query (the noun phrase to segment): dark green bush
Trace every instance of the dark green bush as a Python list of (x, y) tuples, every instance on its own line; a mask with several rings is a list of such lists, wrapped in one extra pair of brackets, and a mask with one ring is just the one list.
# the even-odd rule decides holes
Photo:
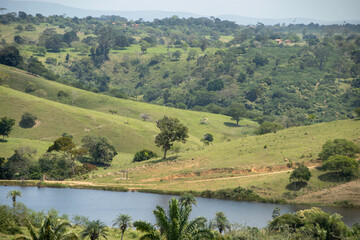
[(256, 134), (260, 135), (270, 133), (275, 133), (280, 130), (284, 128), (282, 125), (278, 124), (279, 123), (264, 121), (260, 126), (255, 132)]
[(20, 122), (19, 121), (19, 125), (23, 128), (32, 128), (36, 123), (37, 117), (32, 114), (28, 112), (25, 112), (22, 116), (22, 118)]
[(138, 152), (137, 151), (134, 157), (133, 162), (139, 162), (150, 159), (151, 158), (157, 157), (157, 154), (153, 152), (150, 150), (145, 149), (143, 150), (142, 150)]
[(338, 155), (347, 156), (353, 159), (356, 155), (356, 153), (360, 153), (360, 147), (356, 145), (352, 142), (345, 139), (336, 139), (332, 141), (331, 140), (327, 141), (322, 147), (322, 151), (319, 154), (319, 158), (323, 159), (321, 160), (326, 160), (332, 156)]
[(349, 179), (353, 179), (358, 177), (359, 173), (359, 164), (355, 159), (347, 157), (348, 156), (335, 155), (337, 156), (331, 156), (328, 160), (324, 161), (323, 166), (324, 169), (333, 170), (339, 170), (342, 176), (343, 176)]

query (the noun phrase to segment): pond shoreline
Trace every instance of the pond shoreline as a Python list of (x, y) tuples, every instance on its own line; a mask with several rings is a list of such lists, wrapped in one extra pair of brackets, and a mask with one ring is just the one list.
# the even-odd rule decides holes
[[(62, 181), (49, 181), (27, 180), (0, 180), (0, 186), (11, 186), (49, 188), (64, 188), (81, 189), (98, 190), (118, 192), (135, 192), (150, 193), (168, 195), (175, 195), (179, 196), (185, 193), (181, 191), (168, 191), (152, 189), (147, 189), (127, 188), (119, 186), (109, 185), (100, 185), (91, 183), (83, 182)], [(273, 199), (260, 197), (256, 198), (248, 198), (242, 199), (227, 197), (205, 196), (200, 192), (192, 191), (185, 191), (192, 193), (194, 196), (199, 197), (225, 200), (242, 201), (254, 202), (267, 203), (286, 204), (293, 205), (316, 206), (342, 207), (347, 208), (360, 208), (360, 205), (356, 205), (350, 204), (350, 205), (346, 202), (336, 203), (319, 203), (313, 202), (307, 203), (292, 201), (287, 201), (283, 199)], [(208, 191), (211, 192), (215, 191)]]

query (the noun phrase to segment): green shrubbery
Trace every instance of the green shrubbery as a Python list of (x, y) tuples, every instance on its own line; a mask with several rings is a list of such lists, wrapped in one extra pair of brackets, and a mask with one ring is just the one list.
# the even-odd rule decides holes
[(323, 164), (323, 168), (327, 170), (338, 170), (342, 176), (348, 179), (353, 179), (358, 177), (359, 175), (359, 163), (354, 159), (346, 156), (337, 155), (333, 156), (332, 156), (326, 160)]
[(319, 154), (319, 158), (323, 159), (321, 160), (326, 160), (332, 156), (338, 155), (347, 156), (353, 159), (356, 155), (356, 153), (360, 153), (360, 147), (352, 142), (345, 139), (336, 139), (332, 141), (331, 140), (327, 141), (322, 147), (322, 151)]
[(34, 115), (28, 112), (25, 112), (22, 116), (22, 118), (20, 122), (19, 121), (19, 125), (23, 128), (32, 128), (36, 123), (37, 117)]
[(224, 189), (215, 191), (207, 190), (204, 191), (199, 194), (199, 196), (207, 198), (211, 198), (230, 199), (236, 200), (253, 201), (261, 201), (265, 200), (261, 197), (251, 189), (247, 189), (240, 187), (238, 187), (234, 189)]
[(274, 231), (287, 232), (295, 233), (293, 235), (294, 239), (301, 239), (306, 236), (310, 239), (343, 239), (352, 235), (354, 232), (341, 221), (341, 216), (337, 214), (331, 214), (324, 212), (318, 208), (310, 208), (312, 209), (302, 210), (295, 213), (288, 213), (277, 217), (269, 223), (269, 228)]
[(158, 155), (150, 150), (145, 149), (143, 150), (142, 150), (138, 152), (136, 152), (134, 158), (133, 157), (133, 162), (139, 162), (151, 159), (152, 158), (154, 158), (158, 156)]
[(278, 131), (283, 129), (284, 127), (280, 124), (274, 122), (270, 122), (264, 121), (260, 126), (255, 132), (256, 134), (260, 135), (268, 133), (276, 133)]

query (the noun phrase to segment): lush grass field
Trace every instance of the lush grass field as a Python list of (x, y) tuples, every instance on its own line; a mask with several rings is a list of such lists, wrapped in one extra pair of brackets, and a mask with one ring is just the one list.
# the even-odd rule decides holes
[(6, 138), (5, 141), (0, 141), (1, 157), (8, 158), (12, 155), (14, 154), (14, 150), (22, 148), (26, 148), (35, 149), (36, 153), (35, 158), (41, 157), (40, 156), (44, 153), (45, 153), (48, 148), (51, 144), (50, 142), (41, 141), (25, 139), (21, 138), (16, 138), (10, 137), (12, 138)]
[[(185, 125), (189, 128), (189, 134), (200, 140), (204, 134), (209, 133), (213, 134), (216, 142), (220, 142), (229, 139), (234, 139), (248, 134), (252, 134), (253, 130), (259, 125), (255, 122), (245, 119), (238, 123), (243, 127), (236, 127), (234, 122), (230, 117), (222, 115), (178, 109), (128, 100), (120, 99), (104, 95), (94, 93), (75, 88), (55, 82), (46, 80), (40, 77), (36, 77), (28, 74), (18, 69), (0, 65), (0, 71), (10, 76), (10, 80), (5, 83), (12, 88), (24, 92), (28, 81), (33, 82), (43, 92), (42, 97), (53, 101), (97, 111), (98, 112), (106, 113), (105, 118), (110, 118), (122, 117), (121, 123), (128, 122), (131, 127), (134, 122), (147, 125), (151, 126), (155, 129), (155, 121), (161, 118), (165, 115), (177, 118)], [(139, 116), (143, 113), (148, 114), (152, 119), (145, 123)], [(60, 99), (57, 95), (60, 90), (66, 92), (70, 96)], [(112, 115), (108, 112), (112, 109), (119, 113)], [(7, 104), (9, 112), (11, 108)]]
[[(260, 136), (250, 136), (227, 142), (214, 144), (197, 151), (190, 151), (181, 153), (167, 161), (155, 160), (135, 164), (131, 163), (131, 158), (120, 163), (117, 168), (129, 170), (130, 180), (123, 180), (119, 174), (113, 168), (102, 170), (92, 175), (89, 181), (101, 184), (117, 184), (124, 187), (135, 188), (156, 189), (166, 191), (202, 191), (207, 189), (216, 190), (240, 186), (245, 187), (252, 187), (257, 192), (265, 197), (282, 198), (284, 193), (290, 190), (285, 189), (289, 182), (289, 175), (292, 169), (285, 166), (290, 163), (302, 163), (309, 164), (310, 160), (317, 160), (317, 154), (321, 151), (321, 147), (328, 139), (343, 138), (356, 141), (360, 131), (360, 121), (346, 120), (283, 130), (275, 134), (268, 134)], [(300, 194), (325, 188), (339, 184), (337, 181), (333, 182), (325, 181), (320, 176), (327, 173), (312, 167), (313, 176), (308, 185)]]

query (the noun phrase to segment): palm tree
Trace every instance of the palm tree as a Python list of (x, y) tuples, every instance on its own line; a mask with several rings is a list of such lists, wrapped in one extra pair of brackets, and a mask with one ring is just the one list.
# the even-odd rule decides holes
[(225, 214), (222, 212), (217, 212), (213, 223), (216, 228), (217, 228), (220, 234), (227, 229), (230, 229), (230, 223), (227, 218)]
[(21, 192), (16, 190), (11, 190), (13, 191), (9, 191), (8, 195), (7, 193), (7, 198), (12, 198), (13, 204), (14, 209), (16, 204), (16, 199), (17, 195), (19, 197), (21, 197)]
[(89, 236), (91, 240), (101, 239), (99, 238), (102, 237), (106, 239), (107, 239), (108, 231), (105, 224), (99, 220), (94, 220), (96, 221), (91, 221), (87, 222), (87, 223), (84, 230), (80, 233), (83, 238), (87, 238), (85, 237)]
[(71, 225), (70, 224), (69, 222), (58, 219), (54, 220), (51, 216), (48, 216), (42, 221), (40, 229), (38, 231), (34, 228), (30, 222), (28, 222), (27, 227), (30, 233), (31, 238), (27, 237), (22, 237), (22, 239), (31, 240), (77, 240), (79, 239), (77, 235), (75, 233), (71, 232), (66, 232), (66, 227)]
[(161, 240), (161, 236), (159, 231), (157, 230), (155, 226), (150, 223), (145, 222), (141, 221), (137, 221), (135, 222), (134, 223), (134, 227), (139, 231), (147, 233), (138, 240)]
[(180, 204), (185, 205), (185, 206), (190, 205), (192, 204), (196, 206), (197, 204), (197, 203), (196, 199), (194, 195), (190, 193), (185, 193), (185, 194), (181, 196), (179, 200)]
[(167, 214), (161, 206), (157, 206), (154, 213), (156, 220), (156, 225), (159, 227), (160, 233), (158, 232), (154, 226), (148, 223), (139, 221), (135, 222), (134, 225), (139, 231), (143, 231), (147, 233), (142, 239), (152, 239), (150, 240), (160, 239), (160, 235), (166, 237), (164, 238), (168, 240), (191, 239), (212, 239), (213, 237), (211, 231), (205, 228), (206, 224), (206, 219), (203, 217), (198, 217), (194, 219), (189, 222), (189, 217), (192, 209), (190, 205), (186, 205), (179, 204), (178, 200), (173, 197), (169, 204), (169, 209)]
[(112, 222), (114, 223), (113, 226), (118, 226), (118, 227), (121, 231), (121, 240), (123, 239), (124, 232), (128, 229), (126, 228), (132, 227), (131, 218), (129, 215), (125, 214), (119, 214), (115, 220)]

